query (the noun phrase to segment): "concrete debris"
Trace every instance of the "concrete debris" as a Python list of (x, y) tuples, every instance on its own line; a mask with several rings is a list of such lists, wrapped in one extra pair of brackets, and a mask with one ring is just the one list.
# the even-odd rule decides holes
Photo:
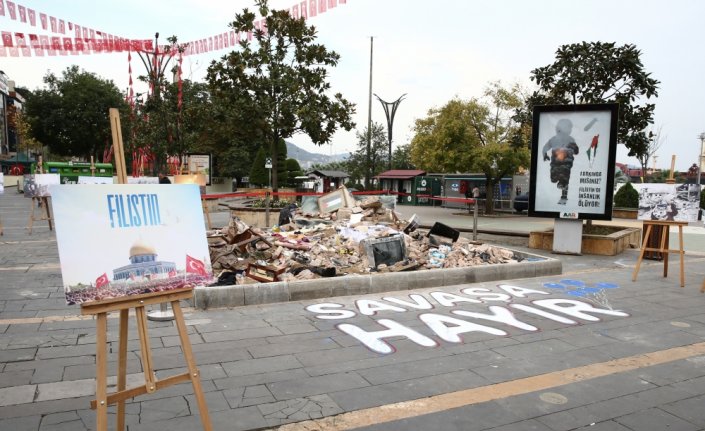
[[(478, 244), (461, 237), (454, 241), (437, 241), (435, 237), (419, 229), (404, 229), (416, 221), (402, 221), (394, 211), (383, 206), (378, 198), (372, 197), (349, 203), (346, 189), (336, 196), (323, 199), (329, 204), (322, 213), (305, 212), (299, 208), (293, 211), (291, 223), (269, 229), (250, 227), (236, 216), (232, 216), (228, 226), (207, 233), (212, 267), (221, 284), (244, 284), (264, 282), (301, 280), (376, 272), (390, 272), (512, 263), (520, 261), (512, 251), (486, 244)], [(330, 208), (339, 204), (335, 197), (344, 205), (335, 210)]]

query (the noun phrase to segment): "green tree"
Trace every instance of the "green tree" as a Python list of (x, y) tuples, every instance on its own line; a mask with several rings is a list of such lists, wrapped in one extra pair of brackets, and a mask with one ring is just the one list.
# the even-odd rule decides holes
[(556, 60), (552, 64), (534, 69), (531, 73), (531, 79), (537, 83), (545, 101), (562, 104), (567, 103), (577, 104), (619, 102), (619, 127), (617, 135), (618, 142), (624, 144), (629, 151), (628, 155), (648, 161), (649, 145), (653, 135), (646, 130), (653, 122), (654, 104), (645, 102), (653, 97), (657, 97), (658, 81), (645, 71), (640, 58), (641, 52), (632, 44), (618, 46), (614, 43), (596, 42), (583, 42), (560, 46), (556, 52)]
[(37, 90), (28, 98), (25, 109), (34, 138), (48, 146), (50, 151), (58, 155), (79, 157), (87, 160), (91, 155), (98, 161), (98, 155), (103, 153), (104, 147), (112, 145), (109, 115), (109, 108), (117, 108), (125, 115), (129, 109), (123, 96), (112, 81), (101, 79), (94, 74), (81, 70), (76, 66), (70, 66), (58, 77), (50, 72), (43, 78), (47, 88)]
[(410, 151), (411, 147), (408, 143), (407, 145), (403, 145), (397, 146), (394, 150), (392, 157), (392, 165), (399, 169), (416, 169), (416, 166), (412, 163)]
[[(276, 154), (277, 162), (273, 164), (273, 168), (277, 168), (277, 172), (276, 176), (281, 184), (288, 184), (288, 178), (286, 166), (287, 152), (286, 143), (284, 139), (279, 139), (277, 146), (277, 150)], [(270, 154), (273, 161), (275, 157)]]
[(295, 177), (304, 175), (304, 174), (298, 161), (292, 158), (288, 158), (285, 162), (286, 169), (287, 187), (296, 187), (296, 182)]
[[(510, 88), (503, 87), (498, 83), (491, 83), (485, 91), (483, 98), (475, 98), (465, 101), (455, 98), (439, 109), (430, 109), (428, 117), (416, 120), (414, 128), (416, 133), (410, 144), (410, 158), (412, 163), (420, 169), (428, 171), (445, 172), (465, 172), (469, 171), (484, 172), (487, 190), (493, 190), (495, 185), (501, 178), (514, 173), (520, 168), (529, 165), (530, 153), (526, 144), (516, 145), (516, 137), (521, 135), (521, 125), (515, 120), (515, 112), (523, 103), (521, 89), (516, 85)], [(491, 214), (494, 210), (494, 201), (487, 199), (485, 211)]]
[[(358, 142), (356, 151), (351, 154), (345, 162), (345, 169), (340, 169), (350, 174), (350, 182), (361, 183), (368, 172), (373, 176), (378, 174), (385, 170), (388, 163), (388, 143), (385, 129), (383, 125), (375, 122), (372, 126), (371, 142), (369, 162), (369, 167), (367, 164), (368, 160), (367, 155), (367, 142), (368, 130), (365, 126), (364, 130), (356, 132), (356, 137)], [(369, 184), (365, 186), (368, 190), (371, 185)]]
[(269, 183), (269, 170), (265, 166), (265, 161), (267, 157), (264, 147), (261, 147), (258, 151), (255, 157), (249, 174), (250, 180), (250, 184), (262, 186), (267, 186)]
[[(207, 77), (213, 94), (225, 103), (227, 108), (248, 113), (243, 117), (253, 119), (249, 127), (258, 128), (263, 142), (273, 156), (273, 163), (277, 163), (278, 143), (280, 139), (290, 137), (297, 133), (306, 133), (314, 144), (322, 145), (329, 142), (333, 135), (341, 127), (348, 131), (354, 127), (351, 116), (354, 112), (354, 105), (338, 94), (330, 95), (330, 85), (327, 80), (328, 69), (338, 64), (339, 55), (316, 43), (317, 31), (302, 18), (296, 20), (286, 11), (270, 10), (267, 0), (255, 0), (266, 31), (255, 27), (256, 14), (246, 9), (237, 14), (230, 27), (239, 34), (251, 32), (253, 36), (252, 41), (245, 37), (240, 43), (240, 49), (229, 53), (218, 62), (211, 63)], [(272, 172), (272, 183), (275, 193), (278, 187), (278, 168), (274, 166)]]
[(637, 190), (632, 186), (630, 182), (627, 182), (615, 193), (614, 198), (614, 203), (615, 207), (626, 208), (638, 208), (639, 202), (639, 194)]

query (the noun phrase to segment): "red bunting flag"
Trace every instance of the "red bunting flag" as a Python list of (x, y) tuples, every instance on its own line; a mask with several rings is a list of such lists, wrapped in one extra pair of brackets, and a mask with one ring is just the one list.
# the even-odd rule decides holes
[(318, 12), (319, 14), (323, 13), (327, 11), (327, 1), (329, 0), (318, 0)]
[(16, 20), (16, 12), (15, 3), (11, 1), (8, 0), (6, 3), (7, 5), (7, 10), (11, 19), (14, 20)]
[(65, 34), (65, 21), (60, 19), (59, 21), (58, 28), (59, 33), (64, 34)]
[(28, 14), (29, 22), (31, 26), (36, 26), (36, 13), (33, 9), (29, 8), (27, 10)]
[(48, 19), (50, 20), (51, 32), (56, 33), (57, 31), (57, 19), (53, 16)]
[(98, 289), (106, 285), (109, 285), (109, 281), (108, 277), (106, 273), (102, 274), (104, 275), (99, 276), (96, 280), (95, 285), (96, 283), (96, 289)]
[(31, 51), (29, 47), (26, 43), (24, 33), (15, 32), (15, 36), (17, 44), (17, 47), (21, 49), (23, 56), (27, 57), (31, 56)]
[(13, 47), (13, 41), (12, 34), (9, 32), (3, 31), (1, 32), (2, 36), (3, 46), (8, 47)]
[(307, 19), (308, 17), (308, 12), (307, 3), (308, 2), (304, 1), (300, 3), (300, 13), (302, 18)]
[(43, 30), (47, 30), (47, 20), (48, 18), (46, 14), (42, 13), (40, 13), (40, 19), (41, 25)]
[(208, 276), (205, 266), (203, 262), (188, 255), (186, 255), (186, 273), (194, 273), (203, 276)]
[(5, 9), (4, 0), (0, 0), (0, 16), (5, 16)]
[(18, 12), (20, 20), (22, 23), (26, 23), (27, 21), (26, 9), (25, 7), (21, 5), (17, 5)]
[(33, 34), (29, 34), (30, 44), (32, 48), (33, 48), (35, 52), (35, 56), (44, 56), (44, 51), (42, 46), (41, 46), (37, 35)]
[(308, 11), (309, 17), (313, 17), (317, 16), (317, 0), (309, 0), (309, 1)]

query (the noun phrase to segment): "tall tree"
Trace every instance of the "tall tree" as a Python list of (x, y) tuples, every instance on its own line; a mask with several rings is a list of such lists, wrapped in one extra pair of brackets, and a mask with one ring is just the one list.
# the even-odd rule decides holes
[(81, 70), (75, 65), (68, 68), (58, 77), (50, 72), (43, 78), (47, 88), (35, 91), (28, 99), (25, 108), (32, 132), (35, 138), (49, 147), (50, 151), (58, 155), (78, 157), (88, 159), (92, 154), (98, 161), (98, 154), (102, 154), (104, 148), (111, 143), (111, 128), (108, 114), (109, 108), (117, 108), (125, 114), (129, 110), (123, 96), (112, 81), (101, 79), (94, 74)]
[(615, 102), (619, 103), (619, 127), (617, 135), (618, 142), (624, 144), (629, 151), (628, 155), (640, 158), (647, 153), (651, 137), (647, 130), (648, 126), (653, 123), (654, 104), (646, 102), (653, 97), (657, 97), (658, 81), (645, 71), (640, 58), (641, 52), (632, 44), (618, 46), (614, 43), (596, 42), (582, 42), (560, 46), (556, 52), (556, 60), (552, 64), (534, 69), (531, 73), (531, 79), (537, 83), (546, 100), (556, 103), (602, 103)]
[[(274, 164), (278, 163), (277, 152), (279, 139), (290, 137), (297, 133), (305, 133), (317, 145), (328, 143), (339, 127), (349, 130), (355, 127), (350, 117), (354, 112), (354, 105), (338, 94), (330, 95), (331, 86), (328, 82), (328, 68), (336, 66), (340, 55), (316, 43), (317, 30), (312, 26), (308, 26), (303, 18), (295, 19), (286, 11), (270, 10), (267, 0), (256, 0), (255, 4), (264, 19), (258, 21), (254, 12), (244, 9), (242, 13), (238, 13), (230, 26), (238, 34), (252, 34), (252, 41), (247, 36), (241, 39), (239, 50), (232, 51), (217, 62), (213, 62), (208, 69), (207, 79), (215, 96), (228, 103), (228, 108), (243, 110), (256, 121), (254, 125), (260, 128), (263, 142), (267, 145)], [(273, 166), (272, 184), (275, 193), (278, 189), (277, 166)]]
[(488, 192), (485, 210), (489, 214), (495, 210), (491, 192), (502, 177), (513, 174), (521, 167), (526, 167), (530, 159), (530, 154), (527, 144), (516, 145), (517, 136), (522, 136), (520, 125), (514, 118), (516, 110), (524, 103), (520, 87), (516, 86), (509, 88), (502, 87), (499, 83), (493, 83), (488, 86), (482, 98), (475, 98), (465, 101), (455, 98), (439, 109), (430, 109), (428, 117), (416, 120), (414, 128), (416, 133), (410, 144), (411, 161), (420, 169), (428, 171), (455, 172), (466, 172), (470, 170), (484, 173)]
[[(374, 122), (372, 127), (370, 151), (369, 160), (367, 156), (367, 145), (368, 131), (367, 127), (355, 134), (358, 142), (356, 151), (350, 155), (346, 161), (347, 167), (343, 170), (350, 175), (350, 180), (357, 183), (361, 182), (365, 177), (368, 172), (373, 176), (385, 170), (388, 163), (388, 143), (385, 129), (383, 124)], [(371, 184), (366, 184), (365, 188), (370, 190)]]
[(265, 160), (267, 157), (264, 147), (260, 147), (255, 157), (250, 171), (249, 178), (249, 183), (254, 184), (260, 186), (267, 186), (269, 183), (269, 170), (265, 166)]
[(411, 152), (410, 154), (411, 147), (409, 143), (405, 145), (400, 145), (395, 148), (392, 157), (392, 165), (399, 169), (416, 169), (416, 166), (412, 163), (411, 158)]

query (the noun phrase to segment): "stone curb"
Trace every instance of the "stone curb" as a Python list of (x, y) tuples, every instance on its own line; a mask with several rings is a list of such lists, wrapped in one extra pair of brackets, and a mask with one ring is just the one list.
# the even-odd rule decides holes
[(562, 274), (562, 262), (556, 259), (518, 251), (513, 252), (526, 260), (515, 264), (502, 264), (457, 268), (364, 275), (356, 275), (308, 280), (240, 285), (199, 287), (195, 289), (193, 301), (194, 307), (199, 309), (222, 308), (316, 299), (341, 296), (358, 295), (395, 291), (512, 279), (557, 275)]

